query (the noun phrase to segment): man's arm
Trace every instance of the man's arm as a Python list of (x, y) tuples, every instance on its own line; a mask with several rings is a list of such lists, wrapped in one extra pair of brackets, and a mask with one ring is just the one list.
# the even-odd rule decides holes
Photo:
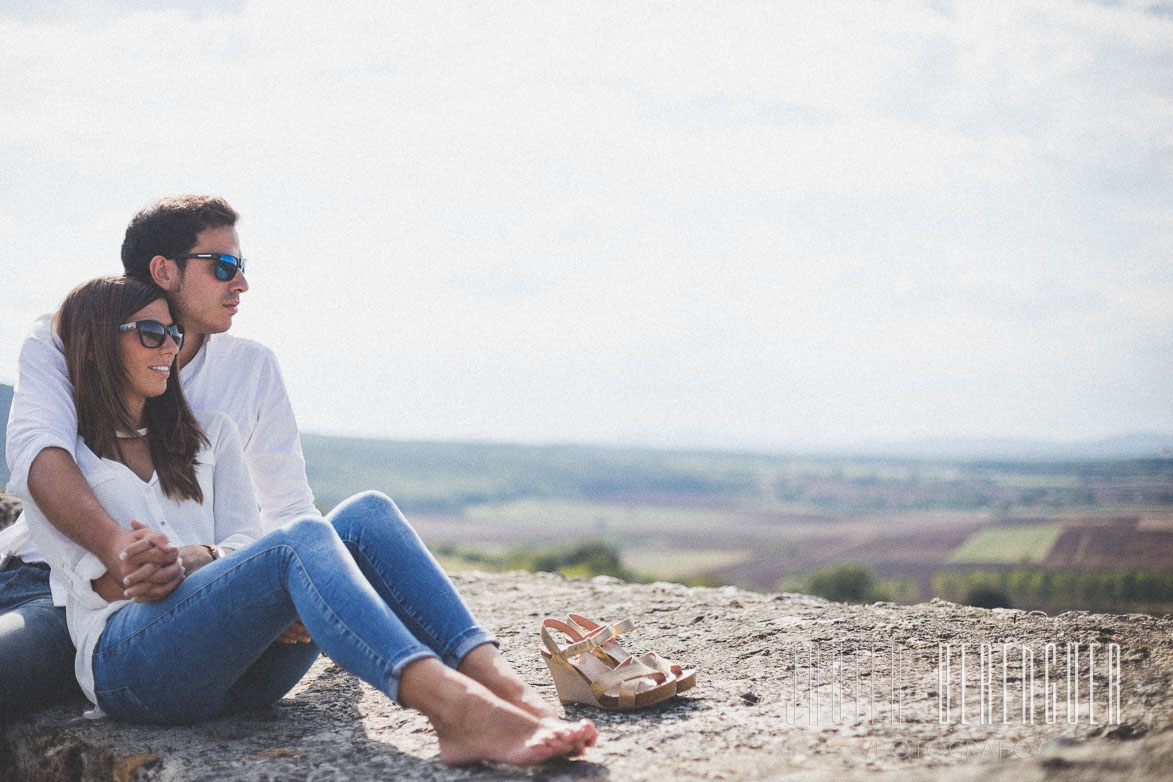
[(105, 512), (71, 455), (62, 449), (51, 447), (43, 450), (34, 458), (28, 476), (29, 493), (45, 517), (62, 533), (97, 556), (107, 570), (106, 576), (95, 581), (95, 589), (108, 601), (130, 597), (140, 602), (156, 601), (166, 596), (182, 581), (183, 573), (177, 550), (160, 534), (146, 535), (122, 528)]
[(73, 458), (78, 431), (75, 402), (61, 342), (53, 329), (52, 315), (44, 315), (36, 321), (22, 344), (18, 360), (18, 375), (14, 391), (6, 434), (6, 457), (10, 471), (8, 490), (17, 496), (29, 496), (27, 481), (32, 462), (43, 449), (53, 447), (61, 449)]

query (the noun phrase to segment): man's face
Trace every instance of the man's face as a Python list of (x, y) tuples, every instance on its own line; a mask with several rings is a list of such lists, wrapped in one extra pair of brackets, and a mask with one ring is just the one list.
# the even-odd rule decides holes
[[(179, 277), (178, 284), (169, 291), (169, 298), (187, 334), (221, 333), (229, 329), (239, 304), (240, 294), (249, 289), (243, 273), (239, 272), (230, 280), (226, 282), (216, 279), (213, 261), (205, 259), (189, 259)], [(215, 253), (241, 256), (238, 236), (233, 226), (221, 226), (207, 229), (198, 233), (196, 243), (189, 249), (189, 253)]]

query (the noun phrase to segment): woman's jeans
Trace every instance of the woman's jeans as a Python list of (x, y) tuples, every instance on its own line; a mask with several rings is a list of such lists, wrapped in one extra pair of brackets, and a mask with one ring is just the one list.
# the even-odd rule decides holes
[[(130, 603), (111, 617), (94, 651), (93, 668), (98, 705), (109, 715), (129, 720), (156, 722), (189, 722), (276, 702), (300, 680), (321, 650), (348, 671), (395, 699), (403, 670), (410, 662), (432, 656), (455, 668), (471, 649), (497, 640), (475, 621), (453, 586), (394, 503), (381, 493), (367, 492), (344, 501), (325, 519), (309, 518), (289, 523), (249, 546), (198, 569), (161, 603)], [(311, 644), (280, 644), (273, 641), (299, 618), (315, 641)]]

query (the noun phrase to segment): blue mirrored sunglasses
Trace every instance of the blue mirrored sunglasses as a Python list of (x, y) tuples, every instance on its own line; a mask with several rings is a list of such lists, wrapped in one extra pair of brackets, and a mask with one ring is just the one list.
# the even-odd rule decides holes
[(204, 259), (213, 260), (216, 279), (223, 282), (231, 281), (235, 277), (238, 269), (243, 275), (245, 268), (245, 259), (230, 254), (210, 253), (196, 253), (176, 256), (173, 260)]
[(165, 325), (155, 320), (146, 319), (119, 325), (119, 332), (123, 333), (137, 328), (140, 343), (144, 348), (153, 349), (161, 347), (164, 343), (167, 336), (171, 337), (178, 349), (182, 348), (184, 337), (183, 327), (176, 323)]

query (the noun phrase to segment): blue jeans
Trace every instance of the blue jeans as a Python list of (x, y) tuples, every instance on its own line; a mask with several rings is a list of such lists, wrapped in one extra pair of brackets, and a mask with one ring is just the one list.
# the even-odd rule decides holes
[[(344, 501), (325, 519), (309, 518), (289, 523), (249, 546), (198, 569), (161, 603), (130, 603), (111, 617), (94, 651), (93, 666), (97, 704), (109, 715), (133, 721), (184, 723), (275, 702), (297, 683), (321, 650), (347, 670), (395, 699), (403, 667), (416, 660), (432, 656), (455, 668), (471, 649), (497, 640), (474, 620), (450, 581), (391, 500), (380, 493), (368, 492)], [(274, 644), (275, 639), (299, 617), (316, 643), (305, 645)]]
[(49, 586), (48, 570), (23, 566), (0, 574), (0, 722), (37, 706), (82, 695), (74, 675), (74, 649), (66, 623), (65, 610), (54, 606)]

